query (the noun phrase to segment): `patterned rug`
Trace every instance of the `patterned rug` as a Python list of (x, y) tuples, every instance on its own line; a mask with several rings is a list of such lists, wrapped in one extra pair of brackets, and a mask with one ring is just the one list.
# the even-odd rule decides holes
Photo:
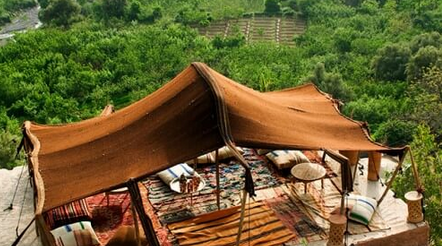
[[(195, 245), (193, 246), (202, 245), (207, 246), (235, 245), (238, 230), (241, 208), (237, 206), (225, 210), (213, 212), (180, 222), (173, 223), (168, 226), (171, 231), (178, 239), (180, 245)], [(247, 215), (244, 221), (240, 243), (240, 245), (280, 245), (290, 240), (294, 235), (286, 227), (270, 208), (265, 205), (261, 202), (254, 202), (246, 205), (245, 215)]]
[[(202, 191), (191, 194), (181, 194), (171, 191), (170, 188), (154, 175), (149, 177), (145, 183), (146, 188), (149, 190), (149, 199), (161, 222), (166, 224), (190, 218), (202, 214), (217, 210), (216, 197), (215, 193), (216, 189), (216, 164), (204, 164), (199, 166), (196, 170), (206, 181), (206, 186)], [(243, 188), (244, 184), (244, 169), (237, 161), (231, 160), (227, 163), (220, 163), (220, 206), (222, 210), (240, 204), (240, 192)], [(270, 187), (274, 187), (282, 184), (283, 180), (279, 179), (278, 176), (265, 159), (259, 156), (251, 149), (244, 149), (244, 156), (251, 168), (256, 190), (264, 189)]]

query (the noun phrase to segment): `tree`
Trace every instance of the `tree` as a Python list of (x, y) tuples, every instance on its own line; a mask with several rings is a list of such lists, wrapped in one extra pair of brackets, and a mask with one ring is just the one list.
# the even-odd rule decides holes
[(383, 123), (380, 124), (377, 130), (373, 135), (374, 139), (379, 142), (380, 142), (389, 146), (398, 146), (396, 147), (404, 146), (411, 143), (413, 139), (413, 136), (416, 125), (414, 122), (401, 120), (400, 119), (392, 118)]
[(431, 130), (439, 143), (442, 139), (442, 69), (437, 67), (432, 67), (425, 70), (422, 78), (410, 82), (408, 94), (411, 98), (413, 107), (411, 111), (410, 119), (420, 123), (423, 122), (430, 127)]
[(265, 3), (265, 8), (264, 12), (271, 15), (276, 14), (281, 12), (281, 8), (280, 4), (278, 0), (266, 0)]
[(317, 85), (320, 89), (330, 94), (335, 98), (340, 99), (346, 101), (350, 99), (352, 94), (348, 88), (344, 84), (342, 78), (339, 74), (331, 73), (327, 73), (323, 63), (317, 63), (314, 71), (314, 75), (306, 79), (306, 81), (310, 81)]
[[(425, 211), (425, 217), (428, 221), (430, 225), (431, 231), (430, 245), (442, 245), (442, 223), (440, 223), (442, 219), (442, 195), (441, 189), (442, 185), (442, 149), (440, 144), (435, 140), (435, 136), (431, 134), (430, 129), (425, 124), (421, 124), (416, 129), (411, 146), (412, 152), (416, 163), (419, 176), (422, 184), (425, 189), (424, 197)], [(397, 176), (393, 184), (393, 189), (396, 193), (397, 197), (403, 197), (406, 192), (415, 190), (415, 184), (412, 170), (409, 158), (405, 163), (402, 169), (401, 175)]]
[(434, 66), (442, 69), (442, 49), (438, 49), (433, 46), (427, 46), (422, 48), (412, 57), (407, 65), (406, 69), (407, 77), (408, 81), (421, 79), (425, 69)]
[(415, 53), (421, 48), (429, 46), (433, 46), (439, 49), (442, 45), (442, 36), (437, 32), (432, 32), (430, 33), (424, 33), (414, 37), (412, 41), (411, 42), (410, 47), (412, 52)]
[(383, 80), (392, 81), (401, 81), (406, 79), (406, 66), (410, 58), (411, 54), (410, 49), (406, 46), (398, 44), (392, 44), (384, 47), (379, 50), (377, 55), (373, 58), (372, 67), (376, 78)]
[(127, 0), (103, 0), (102, 5), (102, 7), (103, 15), (108, 19), (112, 17), (121, 18), (123, 17), (125, 12), (125, 8), (127, 4)]
[(81, 7), (75, 0), (53, 0), (48, 6), (48, 7), (41, 12), (40, 16), (43, 21), (54, 24), (54, 25), (67, 27), (74, 22), (80, 13)]

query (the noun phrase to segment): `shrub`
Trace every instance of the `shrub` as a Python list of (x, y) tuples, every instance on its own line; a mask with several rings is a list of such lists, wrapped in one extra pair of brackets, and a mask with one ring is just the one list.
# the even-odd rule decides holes
[(403, 81), (406, 77), (406, 67), (411, 55), (410, 49), (406, 46), (398, 44), (392, 44), (384, 47), (379, 50), (378, 53), (374, 58), (372, 64), (372, 68), (374, 71), (375, 77), (382, 80), (393, 81), (398, 80)]

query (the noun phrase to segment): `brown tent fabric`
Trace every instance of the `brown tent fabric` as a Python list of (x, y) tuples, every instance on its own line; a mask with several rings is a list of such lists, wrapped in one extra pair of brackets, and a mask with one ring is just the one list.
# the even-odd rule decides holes
[(25, 131), (31, 151), (29, 160), (33, 168), (38, 195), (36, 212), (40, 213), (65, 203), (123, 185), (130, 178), (139, 179), (169, 167), (225, 145), (228, 140), (245, 147), (315, 149), (328, 148), (338, 150), (388, 151), (389, 149), (370, 140), (362, 124), (343, 117), (336, 108), (334, 101), (311, 84), (277, 92), (261, 93), (234, 82), (201, 63), (193, 63), (162, 88), (141, 100), (110, 115), (98, 117), (76, 123), (52, 126), (25, 122)]

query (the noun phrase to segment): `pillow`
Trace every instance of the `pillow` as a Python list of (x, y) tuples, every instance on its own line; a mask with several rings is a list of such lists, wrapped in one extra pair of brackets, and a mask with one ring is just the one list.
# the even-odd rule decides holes
[[(200, 164), (211, 163), (215, 163), (215, 157), (212, 153), (209, 153), (202, 155), (196, 158), (197, 159), (197, 163)], [(195, 164), (194, 159), (191, 160), (185, 162), (188, 164)]]
[(374, 213), (377, 206), (377, 202), (375, 199), (359, 195), (350, 194), (348, 198), (348, 205), (350, 209), (348, 213), (348, 218), (353, 221), (361, 223), (365, 225), (368, 225)]
[(302, 163), (309, 162), (308, 158), (300, 151), (290, 150), (277, 150), (269, 152), (266, 156), (266, 157), (274, 163), (278, 169), (283, 169), (290, 168), (299, 163)]
[(268, 153), (273, 150), (269, 149), (257, 149), (256, 151), (258, 155), (263, 155)]
[(51, 231), (51, 233), (54, 237), (57, 246), (90, 246), (101, 245), (91, 225), (91, 222), (87, 221), (81, 221), (76, 223), (65, 225), (57, 228)]
[[(234, 156), (232, 151), (226, 146), (224, 146), (218, 150), (218, 158), (219, 160), (223, 160)], [(244, 152), (241, 147), (236, 147), (236, 148), (240, 154), (243, 154)], [(216, 160), (215, 161), (216, 155), (216, 151), (214, 151), (211, 153), (214, 159), (214, 163)]]
[(75, 201), (50, 210), (44, 214), (44, 218), (50, 229), (54, 229), (63, 225), (74, 223), (80, 221), (90, 221), (92, 217), (85, 199), (81, 199), (76, 201)]
[(189, 165), (185, 163), (181, 163), (170, 168), (164, 170), (158, 173), (157, 174), (160, 179), (165, 183), (168, 185), (174, 180), (179, 178), (183, 173), (185, 177), (190, 178), (194, 175), (195, 171)]
[[(209, 163), (211, 164), (216, 162), (216, 151), (212, 151), (212, 152), (202, 155), (197, 158), (198, 164), (204, 164)], [(230, 149), (226, 146), (224, 146), (218, 150), (218, 159), (221, 160), (227, 159), (232, 157), (234, 156)], [(244, 152), (242, 148), (238, 147), (236, 147), (239, 152), (239, 153), (243, 154)], [(185, 162), (189, 164), (194, 164), (194, 160), (190, 160), (188, 161)]]

